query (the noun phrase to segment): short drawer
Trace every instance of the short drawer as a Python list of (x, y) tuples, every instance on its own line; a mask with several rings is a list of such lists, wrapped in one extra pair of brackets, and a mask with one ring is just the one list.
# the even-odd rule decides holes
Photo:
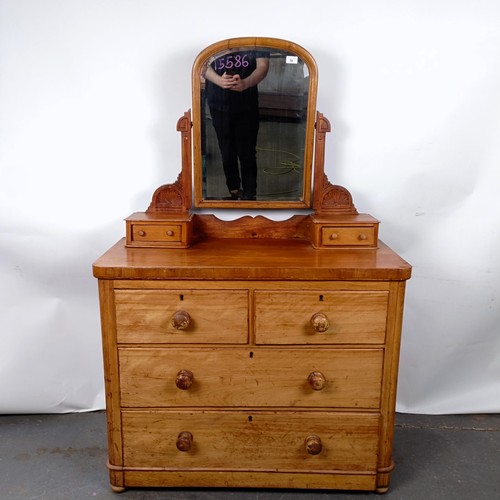
[[(115, 291), (117, 334), (117, 343), (248, 343), (248, 290), (140, 290), (121, 289)], [(187, 320), (180, 322), (178, 314)]]
[(320, 351), (309, 349), (236, 348), (232, 349), (188, 348), (132, 348), (124, 347), (119, 349), (119, 360), (121, 384), (121, 403), (123, 407), (178, 407), (182, 406), (199, 407), (268, 407), (379, 408), (380, 399), (383, 359), (383, 349), (324, 349)]
[(376, 230), (374, 226), (360, 227), (347, 227), (325, 226), (322, 229), (322, 245), (327, 246), (376, 246)]
[(377, 454), (379, 414), (370, 414), (315, 412), (300, 413), (257, 411), (253, 412), (185, 411), (174, 412), (166, 411), (122, 411), (124, 466), (130, 468), (138, 467), (175, 469), (273, 471), (315, 471), (319, 472), (338, 471), (376, 471)]
[(283, 290), (275, 291), (257, 291), (255, 293), (255, 338), (257, 344), (380, 344), (385, 342), (389, 292), (384, 291), (307, 291), (299, 292)]
[(132, 224), (132, 242), (180, 242), (182, 238), (182, 225), (170, 224), (172, 225), (136, 224)]

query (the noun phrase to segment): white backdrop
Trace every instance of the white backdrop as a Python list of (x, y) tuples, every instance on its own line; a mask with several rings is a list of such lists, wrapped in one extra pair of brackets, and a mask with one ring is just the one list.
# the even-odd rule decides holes
[[(253, 0), (249, 5), (222, 0), (178, 2), (155, 0), (0, 0), (0, 302), (1, 306), (0, 413), (66, 412), (104, 408), (97, 289), (90, 264), (125, 233), (124, 216), (147, 208), (153, 191), (161, 184), (174, 181), (180, 169), (180, 136), (175, 130), (177, 119), (191, 106), (190, 73), (193, 60), (203, 47), (222, 38), (250, 35), (271, 36), (296, 41), (314, 54), (320, 70), (318, 108), (331, 120), (333, 131), (327, 138), (327, 175), (331, 181), (348, 187), (360, 212), (368, 212), (381, 220), (380, 237), (414, 266), (413, 278), (408, 282), (398, 397), (398, 411), (426, 413), (500, 412), (500, 231), (500, 3), (496, 0), (349, 0)], [(272, 214), (283, 219), (291, 213)]]

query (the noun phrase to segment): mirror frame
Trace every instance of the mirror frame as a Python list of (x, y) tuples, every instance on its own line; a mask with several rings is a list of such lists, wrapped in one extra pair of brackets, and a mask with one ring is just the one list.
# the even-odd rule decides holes
[[(315, 127), (318, 72), (316, 63), (311, 54), (302, 47), (292, 42), (286, 40), (266, 37), (240, 37), (215, 42), (203, 50), (196, 58), (192, 70), (192, 108), (193, 142), (194, 194), (194, 208), (251, 208), (255, 209), (268, 208), (281, 208), (285, 209), (294, 208), (311, 208), (311, 188)], [(302, 195), (298, 201), (259, 200), (255, 201), (233, 200), (207, 200), (203, 198), (202, 185), (201, 108), (201, 76), (203, 68), (211, 57), (219, 53), (234, 48), (267, 48), (285, 51), (295, 54), (307, 65), (309, 74), (308, 105), (307, 109), (303, 166), (303, 174)]]

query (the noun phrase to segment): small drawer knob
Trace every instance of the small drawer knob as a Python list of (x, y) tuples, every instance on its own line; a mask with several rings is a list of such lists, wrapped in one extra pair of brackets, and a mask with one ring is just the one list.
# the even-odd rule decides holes
[(144, 237), (146, 234), (147, 233), (143, 230), (139, 230), (138, 233), (139, 236)]
[(358, 239), (362, 241), (367, 240), (367, 235), (365, 233), (361, 233), (360, 235), (359, 233)]
[(181, 310), (180, 311), (176, 311), (172, 317), (171, 322), (172, 326), (176, 329), (178, 330), (182, 330), (187, 329), (189, 325), (191, 320), (189, 313), (185, 311)]
[(332, 240), (337, 240), (339, 237), (338, 233), (331, 233), (329, 237), (331, 241)]
[(190, 432), (184, 431), (180, 433), (179, 434), (176, 442), (176, 446), (179, 451), (186, 452), (190, 450), (192, 446), (193, 442), (193, 436)]
[(327, 317), (324, 313), (319, 312), (314, 314), (311, 318), (311, 323), (315, 332), (321, 333), (327, 331), (330, 325), (329, 326), (329, 321)]
[(194, 376), (192, 372), (189, 370), (182, 369), (184, 370), (180, 370), (177, 374), (175, 383), (177, 387), (178, 388), (182, 390), (186, 390), (190, 388), (192, 385), (194, 380)]
[(326, 384), (326, 379), (324, 375), (320, 372), (316, 371), (309, 373), (308, 380), (308, 382), (312, 388), (316, 391), (319, 391), (325, 388)]
[(167, 232), (166, 230), (166, 235), (170, 237), (172, 237), (174, 235), (174, 231), (170, 230), (168, 230)]
[(322, 443), (320, 437), (316, 435), (311, 435), (306, 438), (305, 445), (307, 453), (311, 455), (318, 455), (322, 450)]

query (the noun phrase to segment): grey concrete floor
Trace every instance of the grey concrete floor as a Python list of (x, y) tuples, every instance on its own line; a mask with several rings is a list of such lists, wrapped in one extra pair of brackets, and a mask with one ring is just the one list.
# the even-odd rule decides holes
[[(112, 493), (108, 485), (105, 416), (104, 412), (74, 414), (0, 416), (0, 500), (28, 499), (59, 500), (75, 500), (93, 498), (118, 500), (147, 499), (192, 500), (196, 499), (261, 500), (295, 500), (358, 499), (383, 497), (374, 493), (289, 490), (185, 489), (132, 489), (120, 494)], [(382, 498), (412, 500), (489, 500), (500, 499), (500, 415), (427, 416), (398, 414), (395, 435), (394, 459), (396, 464), (389, 492)]]

